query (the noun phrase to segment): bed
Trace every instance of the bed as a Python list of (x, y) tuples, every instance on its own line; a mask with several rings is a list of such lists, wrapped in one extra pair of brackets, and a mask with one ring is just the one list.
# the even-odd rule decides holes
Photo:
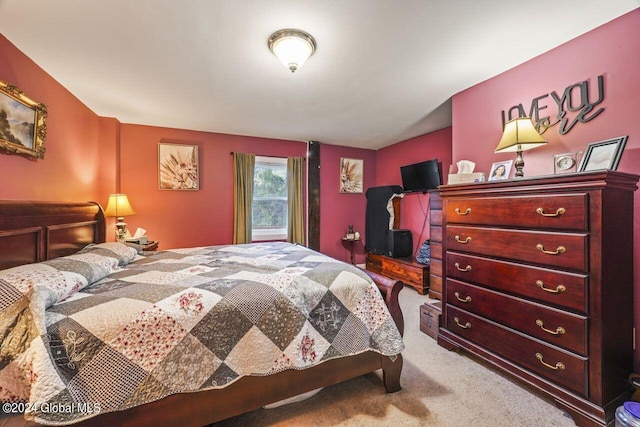
[[(400, 389), (403, 320), (397, 299), (402, 283), (369, 273), (300, 246), (278, 243), (190, 248), (144, 253), (129, 245), (105, 242), (105, 219), (101, 207), (94, 203), (0, 201), (0, 388), (3, 411), (14, 415), (6, 425), (61, 425), (80, 422), (84, 425), (207, 425), (281, 400), (382, 369), (384, 386), (389, 393)], [(30, 421), (21, 421), (25, 409)], [(164, 340), (154, 341), (161, 332)]]

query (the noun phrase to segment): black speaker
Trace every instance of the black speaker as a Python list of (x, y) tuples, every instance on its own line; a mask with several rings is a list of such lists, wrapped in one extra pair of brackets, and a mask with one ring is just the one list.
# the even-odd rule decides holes
[(388, 231), (387, 257), (388, 256), (395, 258), (400, 258), (411, 257), (413, 245), (411, 231), (406, 229), (395, 229)]

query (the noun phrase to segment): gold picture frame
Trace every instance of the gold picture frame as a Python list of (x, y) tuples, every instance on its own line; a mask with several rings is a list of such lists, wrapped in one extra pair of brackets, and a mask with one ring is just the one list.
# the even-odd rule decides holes
[(199, 178), (198, 145), (167, 143), (160, 142), (158, 149), (158, 168), (159, 190), (186, 190), (195, 191), (199, 190)]
[(43, 160), (45, 151), (47, 107), (43, 104), (28, 98), (18, 87), (0, 80), (0, 148), (8, 153), (22, 155)]

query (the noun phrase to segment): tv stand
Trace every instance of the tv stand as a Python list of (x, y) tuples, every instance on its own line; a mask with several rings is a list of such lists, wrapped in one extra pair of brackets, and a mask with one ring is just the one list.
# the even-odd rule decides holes
[(366, 269), (373, 272), (401, 281), (406, 285), (411, 287), (417, 290), (419, 294), (424, 295), (429, 292), (429, 266), (415, 262), (412, 257), (402, 258), (394, 258), (383, 255), (368, 253), (366, 260)]

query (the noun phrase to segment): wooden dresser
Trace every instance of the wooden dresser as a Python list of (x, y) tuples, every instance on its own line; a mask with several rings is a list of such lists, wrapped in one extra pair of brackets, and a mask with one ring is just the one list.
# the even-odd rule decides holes
[(638, 176), (610, 171), (592, 172), (470, 184), (460, 184), (439, 187), (442, 200), (444, 269), (442, 326), (438, 336), (439, 344), (450, 349), (463, 349), (478, 356), (549, 395), (582, 426), (612, 424), (616, 407), (629, 397), (630, 387), (627, 378), (633, 369), (633, 223), (634, 197)]

